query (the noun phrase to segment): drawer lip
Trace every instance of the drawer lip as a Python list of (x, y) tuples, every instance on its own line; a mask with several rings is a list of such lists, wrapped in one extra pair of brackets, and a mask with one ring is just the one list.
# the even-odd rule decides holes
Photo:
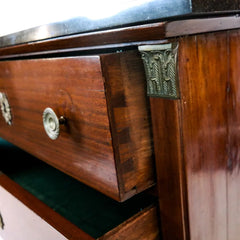
[(122, 240), (126, 240), (128, 236), (131, 240), (140, 239), (157, 240), (160, 238), (159, 225), (157, 218), (157, 208), (155, 205), (151, 205), (140, 212), (136, 214), (127, 220), (98, 239), (99, 240), (116, 240), (114, 239)]
[[(4, 173), (0, 173), (0, 186), (4, 188), (8, 192), (19, 200), (26, 206), (48, 223), (59, 232), (69, 239), (76, 239), (76, 240), (80, 238), (86, 240), (93, 240), (95, 239), (70, 222), (59, 214), (54, 211), (49, 207), (45, 204), (12, 180), (6, 175)], [(140, 234), (142, 227), (144, 226), (140, 225), (146, 222), (151, 226), (147, 230), (152, 232), (147, 233), (155, 236), (150, 238), (154, 240), (158, 239), (159, 233), (158, 223), (157, 216), (157, 210), (155, 205), (151, 205), (133, 216), (118, 226), (97, 239), (101, 240), (106, 239), (112, 240), (117, 238), (120, 240), (124, 240), (126, 232), (135, 236), (132, 230), (138, 229)]]

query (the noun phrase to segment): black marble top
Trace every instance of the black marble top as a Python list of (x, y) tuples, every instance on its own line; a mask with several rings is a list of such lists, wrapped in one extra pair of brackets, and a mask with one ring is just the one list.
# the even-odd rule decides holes
[[(191, 13), (192, 9), (191, 2), (190, 0), (119, 0), (114, 2), (114, 4), (109, 4), (109, 1), (105, 1), (101, 4), (97, 4), (99, 9), (94, 9), (96, 5), (89, 5), (92, 9), (81, 14), (82, 16), (75, 17), (64, 21), (49, 23), (49, 24), (37, 26), (29, 29), (24, 29), (21, 31), (0, 37), (0, 47), (4, 47), (19, 44), (52, 38), (69, 35), (100, 30), (134, 25), (142, 23), (147, 23), (168, 18), (170, 17), (179, 16)], [(98, 1), (99, 0), (95, 0), (91, 2)], [(93, 14), (94, 11), (97, 14)]]

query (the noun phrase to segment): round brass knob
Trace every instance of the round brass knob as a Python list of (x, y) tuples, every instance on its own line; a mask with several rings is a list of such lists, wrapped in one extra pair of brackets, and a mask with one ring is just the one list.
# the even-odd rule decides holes
[(65, 122), (65, 121), (64, 117), (60, 116), (62, 117), (58, 118), (54, 111), (50, 108), (46, 108), (43, 113), (43, 125), (46, 132), (50, 139), (55, 140), (59, 137), (60, 131), (60, 124), (64, 124)]

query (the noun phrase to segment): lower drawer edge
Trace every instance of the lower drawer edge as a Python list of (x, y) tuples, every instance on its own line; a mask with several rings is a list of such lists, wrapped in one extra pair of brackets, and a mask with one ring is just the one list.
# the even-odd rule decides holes
[(15, 182), (6, 175), (2, 173), (0, 175), (0, 213), (2, 217), (3, 228), (0, 231), (0, 235), (4, 240), (39, 239), (49, 240), (56, 239), (60, 240), (71, 239), (91, 240), (95, 239), (104, 240), (134, 240), (138, 239), (143, 240), (155, 240), (159, 239), (159, 231), (157, 215), (157, 208), (153, 205), (147, 207), (111, 230), (101, 236), (102, 237), (91, 236), (69, 221), (19, 185), (19, 184)]

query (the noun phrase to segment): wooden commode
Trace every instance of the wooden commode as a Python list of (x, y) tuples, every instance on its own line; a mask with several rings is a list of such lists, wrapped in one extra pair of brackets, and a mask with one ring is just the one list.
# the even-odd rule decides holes
[[(238, 240), (240, 235), (240, 208), (239, 173), (240, 117), (239, 103), (240, 49), (239, 45), (240, 37), (239, 3), (235, 0), (217, 4), (213, 1), (184, 0), (162, 1), (127, 1), (121, 4), (117, 12), (112, 11), (102, 18), (82, 16), (21, 31), (0, 37), (0, 150), (2, 155), (0, 162), (0, 235), (4, 240), (43, 239), (156, 240)], [(102, 3), (100, 11), (108, 8)], [(21, 219), (21, 225), (17, 225), (18, 219)]]

